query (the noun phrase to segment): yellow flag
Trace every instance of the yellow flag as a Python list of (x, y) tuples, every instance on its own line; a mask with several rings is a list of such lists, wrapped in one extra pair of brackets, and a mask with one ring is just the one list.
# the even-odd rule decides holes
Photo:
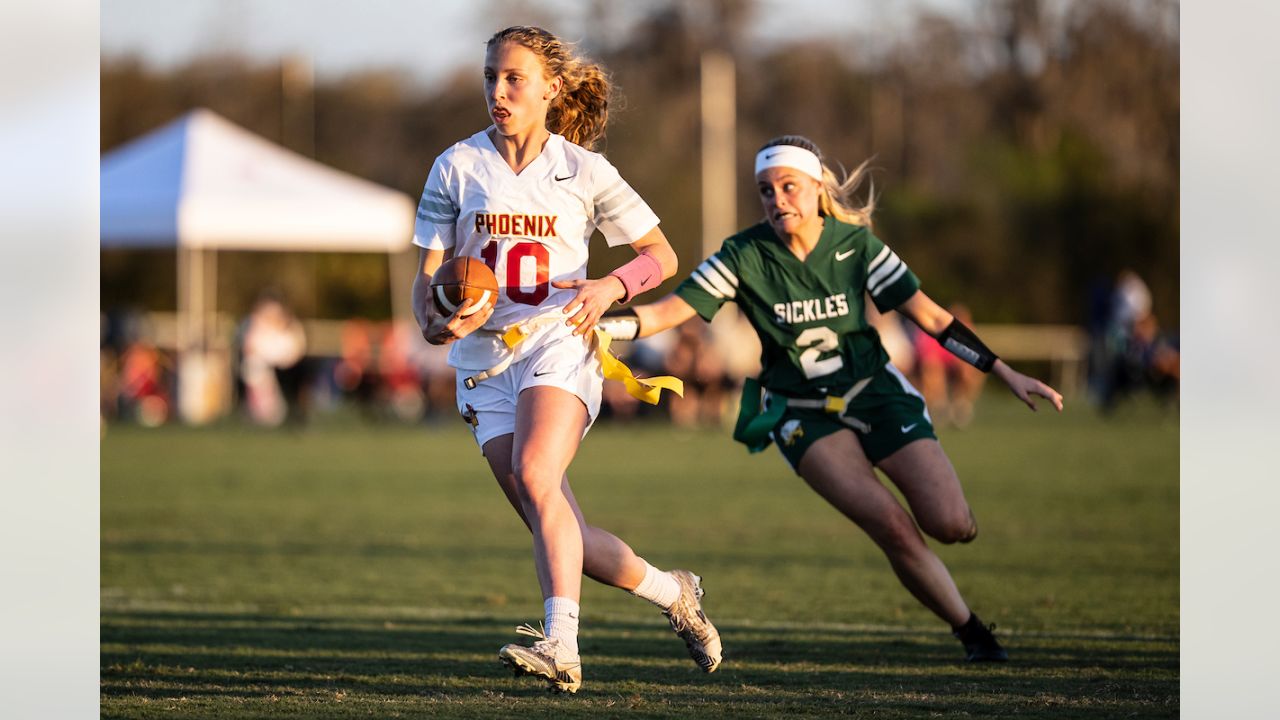
[(636, 378), (628, 366), (607, 350), (613, 338), (608, 333), (596, 328), (596, 353), (601, 364), (604, 378), (623, 382), (629, 394), (639, 400), (655, 406), (658, 402), (663, 388), (683, 397), (683, 381), (673, 376), (660, 376), (642, 379)]
[[(629, 367), (610, 352), (611, 335), (596, 327), (595, 332), (596, 344), (595, 351), (602, 368), (604, 379), (622, 382), (630, 396), (654, 406), (659, 402), (661, 390), (665, 389), (683, 397), (683, 381), (673, 376), (660, 376), (642, 379), (636, 377)], [(521, 324), (510, 327), (502, 336), (503, 341), (509, 348), (513, 349), (527, 338), (531, 332)]]

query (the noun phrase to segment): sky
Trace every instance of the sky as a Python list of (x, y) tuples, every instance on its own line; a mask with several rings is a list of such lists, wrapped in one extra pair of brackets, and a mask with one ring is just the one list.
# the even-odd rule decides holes
[[(264, 60), (294, 53), (310, 59), (318, 79), (327, 79), (371, 68), (398, 68), (423, 85), (430, 85), (467, 64), (478, 62), (482, 41), (505, 24), (547, 22), (556, 33), (569, 40), (580, 40), (598, 29), (588, 28), (585, 18), (589, 2), (578, 0), (287, 0), (101, 0), (101, 55), (107, 59), (131, 53), (160, 68), (178, 65), (204, 54), (229, 51)], [(759, 0), (751, 38), (766, 43), (824, 34), (851, 33), (872, 26), (887, 34), (906, 26), (921, 8), (955, 15), (973, 11), (974, 0)], [(629, 19), (663, 3), (659, 0), (618, 0), (609, 5), (623, 28)]]

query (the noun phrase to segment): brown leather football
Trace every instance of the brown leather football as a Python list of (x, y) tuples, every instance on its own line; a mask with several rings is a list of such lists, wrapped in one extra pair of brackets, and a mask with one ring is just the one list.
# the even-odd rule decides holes
[(433, 275), (430, 287), (438, 311), (445, 315), (452, 315), (467, 298), (475, 298), (475, 304), (464, 314), (468, 315), (478, 311), (487, 304), (497, 303), (498, 281), (492, 270), (480, 259), (467, 256), (459, 256), (444, 262)]

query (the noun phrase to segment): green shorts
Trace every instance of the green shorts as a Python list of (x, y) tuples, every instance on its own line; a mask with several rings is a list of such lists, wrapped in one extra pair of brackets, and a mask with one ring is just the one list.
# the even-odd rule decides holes
[[(852, 400), (842, 413), (837, 414), (818, 409), (788, 407), (770, 435), (792, 468), (797, 469), (801, 459), (810, 446), (818, 440), (839, 430), (852, 430), (857, 436), (868, 459), (874, 465), (909, 443), (922, 438), (937, 439), (923, 397), (892, 364), (886, 364)], [(831, 394), (840, 395), (849, 389), (833, 389)], [(776, 402), (780, 398), (770, 397), (768, 403)]]

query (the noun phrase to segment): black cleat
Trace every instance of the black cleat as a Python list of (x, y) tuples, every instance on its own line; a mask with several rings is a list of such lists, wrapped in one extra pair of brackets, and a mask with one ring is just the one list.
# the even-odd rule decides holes
[(971, 613), (969, 620), (962, 626), (953, 629), (953, 635), (963, 643), (966, 653), (966, 662), (1003, 662), (1008, 660), (1008, 654), (995, 638), (993, 634), (996, 625), (984, 626), (976, 614)]

